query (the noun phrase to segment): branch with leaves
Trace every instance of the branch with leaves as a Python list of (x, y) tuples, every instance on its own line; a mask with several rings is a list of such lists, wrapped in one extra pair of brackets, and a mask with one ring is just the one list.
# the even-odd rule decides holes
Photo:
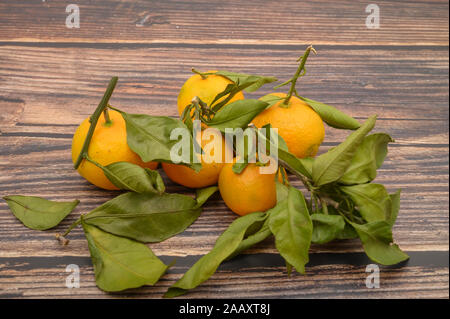
[[(274, 82), (276, 78), (221, 71), (213, 73), (233, 81), (208, 105), (196, 97), (185, 109), (180, 119), (142, 114), (130, 114), (111, 106), (108, 102), (117, 82), (117, 76), (112, 79), (101, 101), (90, 119), (90, 127), (82, 149), (75, 163), (75, 169), (85, 160), (100, 168), (111, 183), (125, 192), (77, 219), (58, 239), (65, 244), (69, 242), (67, 237), (74, 228), (81, 226), (85, 234), (93, 262), (97, 286), (106, 291), (118, 291), (156, 283), (170, 266), (162, 263), (145, 244), (161, 242), (182, 232), (200, 216), (203, 204), (218, 190), (215, 186), (197, 190), (196, 198), (184, 195), (167, 193), (159, 172), (127, 162), (118, 162), (103, 166), (88, 155), (89, 145), (99, 118), (103, 115), (107, 124), (109, 118), (108, 109), (118, 111), (126, 122), (127, 144), (144, 161), (172, 162), (170, 152), (176, 142), (170, 138), (171, 131), (178, 128), (192, 130), (193, 118), (224, 133), (225, 129), (247, 128), (254, 130), (258, 140), (268, 148), (277, 146), (277, 158), (284, 176), (285, 169), (300, 180), (304, 187), (300, 190), (285, 183), (277, 183), (277, 205), (264, 212), (256, 212), (237, 218), (217, 240), (213, 249), (190, 268), (166, 293), (165, 297), (179, 296), (196, 287), (213, 275), (220, 265), (272, 235), (277, 249), (285, 260), (288, 274), (294, 269), (300, 273), (305, 273), (311, 244), (323, 244), (335, 240), (359, 238), (368, 257), (375, 262), (385, 265), (393, 265), (407, 260), (408, 256), (393, 242), (392, 229), (398, 215), (400, 203), (400, 191), (389, 193), (384, 186), (373, 182), (387, 154), (388, 143), (394, 140), (386, 133), (369, 134), (375, 126), (377, 116), (371, 116), (362, 124), (347, 114), (329, 105), (300, 96), (295, 88), (298, 78), (305, 76), (305, 64), (310, 52), (316, 53), (312, 47), (308, 47), (294, 76), (277, 87), (290, 84), (289, 94), (284, 99), (270, 94), (258, 99), (240, 100), (227, 104), (235, 94), (243, 90), (254, 92), (263, 85)], [(290, 153), (283, 138), (275, 134), (262, 134), (262, 129), (271, 129), (270, 124), (259, 130), (250, 124), (256, 116), (282, 99), (286, 105), (294, 94), (320, 115), (324, 122), (333, 128), (353, 130), (344, 141), (316, 158), (298, 158)], [(15, 195), (4, 197), (14, 215), (27, 227), (38, 230), (52, 229), (72, 212), (79, 202), (56, 202), (36, 197)], [(202, 166), (190, 157), (184, 159), (183, 165), (199, 170)], [(246, 162), (234, 165), (233, 171), (239, 175), (246, 167)], [(204, 78), (211, 74), (192, 70)], [(190, 146), (194, 148), (195, 138), (191, 135)]]

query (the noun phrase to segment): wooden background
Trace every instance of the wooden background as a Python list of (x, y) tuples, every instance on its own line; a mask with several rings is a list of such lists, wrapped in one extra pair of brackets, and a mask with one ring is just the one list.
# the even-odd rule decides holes
[[(65, 27), (67, 1), (12, 1), (0, 0), (0, 196), (15, 194), (42, 196), (54, 200), (81, 200), (79, 207), (56, 229), (45, 232), (29, 230), (13, 217), (3, 200), (0, 204), (0, 298), (39, 297), (159, 298), (199, 257), (210, 250), (218, 236), (235, 217), (216, 195), (206, 204), (202, 216), (183, 234), (151, 247), (167, 263), (177, 256), (177, 265), (154, 287), (146, 287), (119, 294), (106, 294), (96, 287), (86, 242), (80, 229), (72, 231), (70, 245), (62, 248), (54, 238), (54, 233), (63, 231), (81, 214), (89, 211), (118, 193), (100, 190), (89, 184), (73, 170), (70, 156), (71, 138), (78, 124), (91, 113), (97, 105), (111, 76), (119, 75), (119, 83), (110, 102), (125, 111), (176, 116), (176, 95), (194, 66), (201, 70), (222, 69), (277, 77), (284, 81), (295, 72), (297, 60), (308, 44), (314, 44), (319, 55), (309, 57), (307, 77), (302, 78), (298, 87), (302, 95), (335, 105), (361, 120), (375, 113), (380, 117), (375, 130), (389, 132), (395, 139), (377, 179), (392, 191), (402, 187), (401, 211), (394, 232), (395, 240), (412, 258), (401, 266), (381, 268), (381, 288), (367, 289), (365, 266), (370, 263), (362, 251), (359, 241), (343, 241), (312, 248), (307, 274), (287, 277), (283, 261), (276, 253), (272, 240), (267, 240), (244, 255), (223, 265), (211, 279), (190, 293), (185, 298), (259, 297), (265, 298), (449, 298), (449, 210), (448, 195), (449, 191), (448, 2), (441, 0), (417, 1), (375, 1), (380, 8), (381, 29), (367, 29), (365, 7), (373, 1), (221, 1), (217, 0), (171, 1), (99, 1), (73, 0), (80, 8), (81, 28), (71, 29)], [(81, 269), (81, 289), (65, 288), (67, 264), (78, 264)], [(343, 140), (347, 133), (327, 128), (325, 140), (321, 152)], [(169, 192), (193, 193), (187, 189), (167, 181)], [(257, 93), (248, 96), (257, 97), (272, 91), (270, 85)]]

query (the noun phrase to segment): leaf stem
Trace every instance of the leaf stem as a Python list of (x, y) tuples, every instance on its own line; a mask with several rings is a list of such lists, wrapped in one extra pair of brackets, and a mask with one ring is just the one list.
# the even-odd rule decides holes
[(81, 218), (80, 218), (77, 220), (69, 226), (69, 228), (64, 232), (62, 236), (64, 237), (68, 235), (71, 231), (81, 223)]
[(323, 213), (327, 215), (329, 214), (327, 204), (325, 200), (319, 196), (320, 197), (318, 197), (321, 204)]
[(104, 169), (105, 167), (99, 163), (95, 161), (88, 156), (88, 155), (87, 153), (84, 157), (87, 161), (93, 164), (101, 169)]
[(108, 108), (106, 107), (103, 112), (103, 113), (105, 120), (105, 124), (106, 126), (110, 126), (112, 122), (109, 115)]
[(289, 102), (293, 94), (296, 93), (296, 89), (295, 89), (298, 78), (304, 75), (306, 71), (305, 66), (305, 64), (311, 51), (317, 54), (314, 48), (310, 44), (303, 55), (296, 61), (301, 61), (299, 66), (296, 72), (292, 78), (288, 81), (283, 84), (286, 84), (291, 83), (291, 86), (289, 92), (287, 96), (281, 105), (284, 105), (285, 107), (289, 106)]
[(93, 114), (90, 119), (90, 126), (86, 137), (81, 151), (74, 165), (74, 169), (78, 169), (83, 159), (84, 159), (88, 152), (89, 145), (96, 127), (98, 121), (100, 116), (108, 106), (108, 102), (118, 81), (118, 77), (114, 76), (116, 77), (112, 77), (102, 99)]
[(66, 237), (73, 229), (81, 223), (81, 218), (80, 218), (77, 220), (69, 226), (69, 227), (62, 235), (58, 233), (55, 236), (58, 241), (63, 245), (65, 246), (66, 245), (70, 242)]
[(192, 72), (197, 74), (201, 76), (203, 80), (207, 79), (207, 75), (206, 74), (199, 71), (194, 68), (191, 69)]

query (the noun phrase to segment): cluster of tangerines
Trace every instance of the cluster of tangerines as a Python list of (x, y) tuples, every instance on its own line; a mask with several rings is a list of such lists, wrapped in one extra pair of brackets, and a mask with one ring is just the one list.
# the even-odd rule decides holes
[[(178, 184), (191, 188), (201, 188), (218, 184), (220, 193), (225, 203), (231, 210), (239, 215), (244, 215), (258, 211), (265, 211), (276, 205), (276, 179), (282, 180), (280, 171), (272, 174), (262, 174), (257, 163), (249, 163), (241, 173), (235, 173), (232, 168), (234, 163), (225, 163), (226, 152), (233, 152), (233, 148), (226, 144), (225, 140), (222, 136), (213, 140), (223, 142), (216, 147), (222, 147), (222, 161), (206, 162), (200, 157), (202, 168), (198, 172), (186, 165), (170, 163), (162, 163), (162, 168), (169, 179)], [(324, 124), (321, 118), (311, 107), (299, 98), (283, 93), (270, 93), (281, 99), (257, 115), (252, 122), (256, 127), (260, 128), (268, 124), (277, 129), (279, 134), (285, 142), (290, 152), (299, 158), (314, 157), (324, 138), (325, 133)], [(126, 123), (120, 113), (109, 109), (109, 114), (101, 117), (97, 124), (88, 149), (88, 156), (96, 162), (104, 166), (116, 162), (128, 162), (152, 169), (157, 169), (159, 163), (153, 162), (143, 162), (139, 156), (131, 150), (127, 143)], [(209, 71), (201, 74), (197, 73), (191, 76), (184, 84), (179, 93), (177, 103), (180, 116), (195, 97), (208, 105), (233, 82), (225, 76), (213, 74), (217, 71)], [(78, 168), (78, 172), (91, 183), (103, 189), (112, 190), (118, 189), (105, 175), (103, 170), (89, 161), (83, 161)], [(72, 158), (75, 163), (82, 148), (90, 126), (90, 121), (88, 117), (78, 128), (73, 138), (72, 151)], [(234, 95), (222, 108), (235, 101), (245, 99), (242, 91)], [(200, 138), (202, 146), (207, 142)], [(206, 129), (206, 124), (201, 126)]]

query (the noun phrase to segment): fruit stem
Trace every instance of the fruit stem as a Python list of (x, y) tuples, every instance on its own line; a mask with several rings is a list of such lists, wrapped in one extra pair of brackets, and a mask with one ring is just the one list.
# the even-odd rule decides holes
[(105, 124), (103, 125), (107, 126), (110, 126), (112, 122), (109, 115), (108, 108), (106, 107), (103, 112), (103, 113), (105, 120)]
[(281, 105), (284, 105), (285, 107), (289, 106), (289, 102), (292, 96), (296, 91), (295, 86), (296, 88), (296, 83), (299, 77), (303, 76), (305, 73), (305, 64), (311, 51), (315, 54), (317, 54), (316, 50), (310, 44), (303, 55), (296, 61), (301, 61), (299, 66), (296, 72), (292, 78), (288, 81), (287, 80), (286, 84), (290, 82), (291, 86), (289, 92), (287, 96)]
[(66, 245), (70, 242), (66, 237), (73, 229), (81, 223), (81, 218), (80, 218), (77, 220), (69, 226), (69, 227), (62, 235), (58, 233), (55, 236), (58, 241), (63, 245), (65, 246)]
[(98, 121), (100, 116), (108, 106), (108, 102), (118, 81), (118, 77), (112, 77), (102, 99), (94, 112), (90, 118), (90, 126), (82, 148), (78, 157), (74, 165), (74, 168), (77, 169), (88, 152), (89, 145), (96, 127)]
[(199, 71), (194, 68), (191, 69), (192, 72), (197, 74), (201, 76), (203, 80), (207, 79), (207, 75), (206, 74)]
[[(197, 110), (201, 111), (201, 115), (202, 115), (206, 116), (208, 121), (210, 121), (212, 117), (213, 113), (213, 111), (209, 108), (207, 104), (201, 100), (198, 96), (195, 96), (191, 101), (191, 102)], [(203, 116), (201, 116), (200, 119), (203, 123)]]

